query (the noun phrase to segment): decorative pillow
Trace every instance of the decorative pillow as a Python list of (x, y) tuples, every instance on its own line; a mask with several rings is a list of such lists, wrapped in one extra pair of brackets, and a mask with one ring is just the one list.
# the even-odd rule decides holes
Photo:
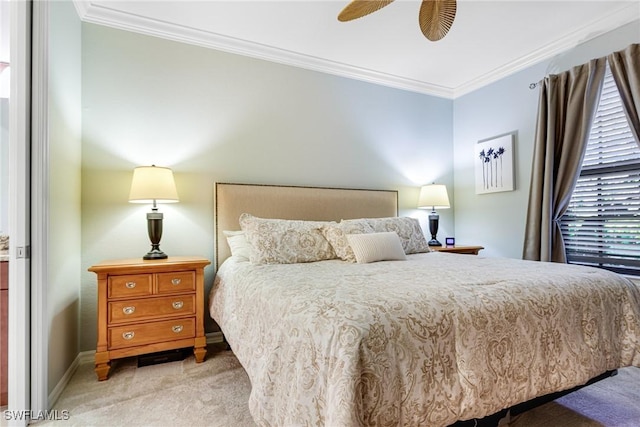
[(390, 217), (386, 218), (369, 218), (368, 222), (375, 232), (384, 232), (393, 231), (397, 233), (400, 238), (405, 254), (421, 253), (430, 251), (427, 241), (420, 226), (419, 222), (416, 218), (404, 217)]
[(374, 231), (367, 221), (363, 219), (356, 220), (343, 220), (339, 223), (333, 223), (323, 226), (321, 230), (324, 236), (329, 242), (338, 257), (345, 261), (352, 262), (356, 262), (356, 257), (346, 237), (349, 234), (354, 234), (373, 233)]
[(319, 229), (328, 222), (293, 220), (271, 219), (258, 218), (244, 212), (239, 219), (241, 227), (251, 248), (249, 261), (256, 264), (283, 264), (311, 262), (336, 258), (334, 250)]
[(230, 231), (224, 230), (223, 233), (226, 237), (232, 256), (238, 257), (248, 261), (250, 258), (250, 246), (246, 239), (245, 232), (243, 231)]
[(356, 257), (357, 263), (369, 263), (378, 261), (393, 260), (405, 260), (406, 256), (399, 237), (395, 232), (381, 232), (379, 233), (355, 234), (348, 234), (347, 239)]

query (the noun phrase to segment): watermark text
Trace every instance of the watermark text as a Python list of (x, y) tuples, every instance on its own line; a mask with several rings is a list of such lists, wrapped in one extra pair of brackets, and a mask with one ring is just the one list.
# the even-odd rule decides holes
[(46, 410), (42, 411), (24, 410), (6, 410), (2, 412), (6, 421), (47, 421), (58, 421), (69, 420), (70, 416), (70, 412), (67, 410)]

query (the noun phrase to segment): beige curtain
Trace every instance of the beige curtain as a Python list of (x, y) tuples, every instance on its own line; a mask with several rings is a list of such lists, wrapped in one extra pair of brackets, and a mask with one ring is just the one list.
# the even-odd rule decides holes
[(533, 161), (523, 254), (524, 259), (544, 261), (566, 262), (566, 255), (558, 221), (567, 208), (580, 171), (592, 122), (598, 103), (605, 72), (605, 58), (600, 58), (557, 75), (550, 75), (544, 79), (541, 86), (534, 148)]
[(607, 57), (611, 71), (621, 96), (622, 101), (632, 131), (638, 144), (640, 145), (640, 120), (639, 116), (640, 106), (640, 44), (632, 44), (624, 50), (612, 54)]

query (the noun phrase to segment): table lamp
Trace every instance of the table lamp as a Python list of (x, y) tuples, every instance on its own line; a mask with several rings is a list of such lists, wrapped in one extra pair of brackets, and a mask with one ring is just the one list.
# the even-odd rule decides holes
[(439, 216), (435, 209), (438, 208), (449, 208), (450, 206), (446, 186), (438, 184), (424, 185), (421, 189), (418, 202), (418, 209), (427, 209), (431, 207), (432, 211), (429, 216), (429, 228), (431, 235), (431, 239), (428, 243), (429, 246), (443, 246), (436, 238), (439, 224)]
[(159, 247), (162, 234), (163, 213), (158, 212), (157, 203), (174, 203), (179, 201), (172, 170), (169, 168), (153, 166), (141, 166), (134, 169), (129, 198), (129, 202), (134, 203), (152, 203), (152, 211), (147, 214), (147, 219), (148, 233), (151, 243), (151, 249), (147, 254), (142, 257), (146, 260), (155, 259), (164, 259), (168, 257)]

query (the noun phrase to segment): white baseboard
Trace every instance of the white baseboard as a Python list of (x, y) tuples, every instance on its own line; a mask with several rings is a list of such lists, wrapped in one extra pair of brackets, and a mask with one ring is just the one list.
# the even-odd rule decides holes
[(92, 360), (95, 353), (95, 351), (85, 351), (78, 354), (72, 363), (58, 382), (54, 388), (48, 396), (48, 409), (52, 409), (55, 404), (63, 391), (77, 370), (81, 363), (84, 363), (88, 360)]
[(206, 340), (207, 344), (209, 344), (220, 343), (224, 341), (224, 338), (222, 332), (218, 331), (219, 332), (211, 332), (206, 334)]
[(90, 351), (85, 351), (81, 352), (78, 356), (80, 364), (92, 362), (95, 360), (95, 350), (88, 350)]
[[(95, 350), (91, 350), (89, 351), (84, 351), (79, 353), (55, 387), (48, 396), (48, 405), (49, 409), (53, 408), (61, 394), (80, 365), (86, 363), (93, 363), (95, 355)], [(206, 340), (207, 344), (219, 343), (223, 342), (223, 333), (218, 331), (219, 332), (211, 332), (206, 334)]]

